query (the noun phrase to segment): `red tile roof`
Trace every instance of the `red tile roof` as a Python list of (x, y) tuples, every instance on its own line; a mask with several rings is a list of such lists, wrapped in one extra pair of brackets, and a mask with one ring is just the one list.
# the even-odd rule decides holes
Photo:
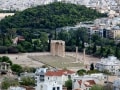
[(74, 71), (68, 70), (58, 70), (56, 71), (47, 71), (45, 75), (48, 76), (59, 76), (71, 74), (76, 73)]

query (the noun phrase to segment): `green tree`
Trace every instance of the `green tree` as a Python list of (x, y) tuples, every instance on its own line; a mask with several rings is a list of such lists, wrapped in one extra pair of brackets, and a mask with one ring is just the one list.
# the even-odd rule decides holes
[(68, 90), (71, 90), (72, 88), (72, 79), (71, 81), (70, 79), (65, 82), (65, 88), (66, 86)]
[(19, 84), (18, 80), (16, 80), (12, 78), (4, 78), (1, 84), (1, 88), (2, 90), (6, 90), (11, 86), (18, 86)]
[(84, 45), (84, 43), (88, 41), (88, 39), (87, 28), (79, 28), (76, 32), (76, 36), (77, 36), (76, 40), (78, 43), (81, 39), (82, 43), (82, 48), (86, 47)]
[(80, 70), (78, 70), (77, 72), (78, 76), (79, 74), (80, 76), (85, 74), (86, 72), (86, 70), (82, 69)]
[(10, 64), (11, 66), (12, 64), (12, 62), (9, 57), (5, 56), (4, 56), (0, 58), (0, 62), (5, 62)]
[(11, 67), (11, 69), (12, 71), (17, 73), (18, 75), (23, 71), (21, 66), (17, 64), (13, 64)]
[(35, 79), (31, 77), (23, 77), (21, 80), (20, 84), (22, 85), (29, 86), (35, 86)]
[(96, 84), (98, 85), (93, 85), (90, 90), (104, 90), (102, 85), (100, 85)]
[(119, 57), (119, 48), (116, 46), (115, 53), (115, 55), (118, 59)]
[(95, 45), (94, 43), (93, 50), (93, 55), (97, 50), (96, 43)]
[(112, 48), (108, 48), (107, 52), (106, 53), (106, 57), (111, 56), (109, 55), (113, 55), (113, 51)]
[(19, 43), (16, 48), (17, 48), (19, 52), (25, 52), (24, 47), (22, 47)]
[(98, 39), (99, 42), (100, 38), (97, 34), (93, 34), (92, 36), (92, 40), (95, 44)]
[(90, 65), (90, 70), (94, 70), (94, 64), (92, 62)]

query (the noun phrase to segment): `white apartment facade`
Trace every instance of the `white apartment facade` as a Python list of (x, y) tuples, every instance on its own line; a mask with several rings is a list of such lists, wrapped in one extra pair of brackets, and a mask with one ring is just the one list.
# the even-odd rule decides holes
[(64, 84), (66, 83), (64, 82), (71, 78), (75, 76), (75, 72), (70, 70), (57, 70), (55, 71), (47, 71), (45, 75), (45, 81), (47, 82), (54, 81), (58, 83), (59, 84), (65, 85)]
[(25, 88), (16, 86), (16, 87), (11, 86), (11, 87), (8, 88), (8, 90), (27, 90)]
[(35, 75), (36, 85), (35, 90), (62, 90), (62, 86), (65, 84), (65, 80), (66, 81), (74, 76), (75, 76), (76, 73), (74, 71), (68, 70), (61, 70), (53, 69), (49, 70), (46, 68), (40, 68), (36, 70)]
[(55, 82), (42, 82), (38, 84), (35, 88), (35, 90), (62, 90), (62, 84), (58, 84)]
[(113, 82), (113, 90), (120, 90), (120, 78), (119, 78)]
[(46, 81), (45, 80), (45, 73), (47, 72), (48, 68), (38, 68), (37, 70), (36, 68), (35, 76), (36, 84), (42, 82)]
[(106, 70), (111, 73), (115, 75), (119, 75), (118, 74), (120, 67), (120, 62), (117, 58), (113, 56), (109, 56), (108, 58), (102, 58), (101, 61), (97, 62), (95, 66), (97, 70), (102, 71)]

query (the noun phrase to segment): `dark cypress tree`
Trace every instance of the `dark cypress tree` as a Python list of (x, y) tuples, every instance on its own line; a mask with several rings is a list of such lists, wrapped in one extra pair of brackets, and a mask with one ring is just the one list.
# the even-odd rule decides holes
[(118, 59), (119, 57), (119, 49), (116, 45), (115, 55)]
[(90, 70), (94, 70), (94, 63), (91, 63), (90, 68)]
[(100, 52), (100, 56), (103, 57), (103, 55), (104, 49), (102, 45), (101, 44)]
[(93, 55), (95, 53), (97, 49), (96, 44), (94, 44), (93, 49)]

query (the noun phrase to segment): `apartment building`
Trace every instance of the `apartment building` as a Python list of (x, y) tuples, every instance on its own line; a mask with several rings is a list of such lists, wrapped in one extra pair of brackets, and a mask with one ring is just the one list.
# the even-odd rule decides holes
[(118, 74), (120, 67), (120, 61), (116, 58), (118, 57), (110, 56), (107, 58), (102, 58), (101, 61), (97, 62), (95, 66), (97, 70), (101, 71), (105, 71), (106, 70), (111, 73), (115, 75), (119, 75)]

